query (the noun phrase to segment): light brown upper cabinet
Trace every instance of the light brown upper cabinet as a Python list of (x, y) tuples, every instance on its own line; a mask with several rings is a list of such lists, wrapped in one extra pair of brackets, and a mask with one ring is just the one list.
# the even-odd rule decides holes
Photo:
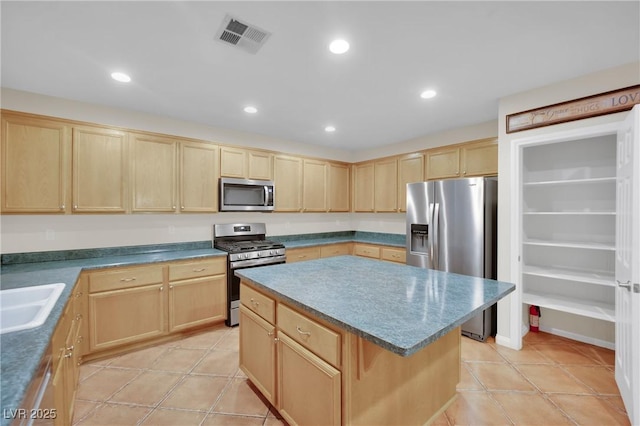
[(220, 175), (226, 177), (245, 178), (250, 179), (273, 180), (273, 154), (265, 151), (251, 150), (239, 148), (227, 147), (220, 147)]
[(275, 211), (288, 212), (300, 211), (302, 207), (302, 190), (303, 160), (300, 158), (283, 155), (275, 155), (274, 160), (275, 203)]
[(374, 164), (370, 162), (353, 165), (353, 186), (354, 208), (355, 212), (374, 212)]
[(135, 133), (131, 133), (132, 200), (132, 212), (216, 212), (218, 200), (218, 146), (204, 142), (176, 139)]
[(71, 131), (70, 127), (61, 122), (51, 121), (26, 115), (2, 112), (2, 213), (64, 213), (70, 210), (70, 151)]
[(424, 154), (409, 154), (398, 158), (398, 202), (397, 206), (399, 211), (406, 211), (406, 187), (407, 183), (420, 182), (424, 180)]
[(397, 204), (398, 200), (397, 196), (398, 190), (398, 165), (396, 157), (382, 160), (376, 161), (374, 165), (374, 204), (376, 212), (396, 212), (398, 207)]
[(426, 151), (427, 164), (426, 169), (426, 176), (428, 180), (472, 176), (493, 175), (497, 175), (497, 139), (490, 138), (458, 145), (444, 147)]
[(132, 133), (131, 161), (132, 211), (137, 212), (173, 212), (177, 211), (176, 173), (177, 169), (177, 141), (173, 139), (143, 134)]
[(73, 175), (73, 213), (93, 212), (114, 213), (126, 213), (128, 206), (128, 157), (127, 132), (98, 127), (79, 126), (73, 128), (72, 139), (73, 163), (72, 171)]
[(201, 142), (180, 141), (179, 189), (180, 193), (180, 212), (216, 212), (218, 208), (218, 147), (212, 144)]
[(498, 171), (498, 146), (497, 139), (493, 138), (473, 143), (466, 144), (461, 147), (461, 167), (463, 176), (474, 176), (497, 175)]
[(328, 209), (327, 194), (328, 167), (328, 163), (324, 161), (305, 159), (303, 161), (303, 206), (302, 211), (307, 212), (326, 212)]
[(347, 164), (329, 163), (328, 176), (328, 197), (329, 211), (334, 212), (348, 212), (350, 208), (350, 169)]

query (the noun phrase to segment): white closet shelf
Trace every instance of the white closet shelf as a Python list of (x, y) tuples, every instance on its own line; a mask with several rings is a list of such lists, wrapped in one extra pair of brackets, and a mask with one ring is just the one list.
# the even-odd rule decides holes
[(587, 184), (591, 184), (608, 183), (615, 184), (616, 180), (615, 176), (611, 177), (592, 178), (578, 179), (555, 180), (545, 181), (536, 181), (526, 182), (522, 185), (526, 187), (545, 186), (575, 185)]
[(549, 240), (542, 240), (530, 239), (523, 241), (524, 246), (525, 245), (546, 246), (551, 247), (567, 248), (588, 249), (610, 251), (615, 251), (615, 242), (608, 243), (586, 242), (555, 241)]
[[(547, 308), (584, 316), (603, 320), (611, 322), (615, 322), (615, 306), (599, 302), (588, 300), (580, 301), (579, 299), (569, 298), (548, 293), (536, 292), (524, 292), (522, 301), (526, 304), (539, 306), (543, 308)], [(541, 315), (544, 316), (544, 311)]]
[(523, 266), (522, 273), (528, 275), (532, 275), (586, 283), (606, 286), (615, 287), (614, 275), (613, 272), (609, 273), (602, 271), (588, 271), (568, 269), (532, 266)]

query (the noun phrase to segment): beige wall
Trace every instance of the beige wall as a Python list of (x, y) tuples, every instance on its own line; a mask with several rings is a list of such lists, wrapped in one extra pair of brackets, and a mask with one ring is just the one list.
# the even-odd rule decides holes
[[(511, 266), (517, 254), (511, 247), (512, 232), (510, 222), (512, 212), (510, 196), (514, 172), (510, 160), (512, 153), (512, 140), (520, 138), (546, 134), (589, 126), (620, 121), (627, 113), (618, 113), (508, 134), (506, 132), (506, 115), (626, 87), (640, 84), (640, 63), (637, 62), (536, 89), (500, 99), (498, 119), (499, 153), (499, 203), (498, 214), (500, 218), (498, 229), (498, 279), (513, 282), (517, 279), (512, 273)], [(590, 329), (594, 339), (610, 342), (614, 339), (613, 324), (603, 325), (601, 321), (575, 316), (551, 312), (550, 317), (543, 318), (547, 327), (581, 335)], [(518, 347), (518, 331), (523, 325), (520, 303), (512, 305), (513, 296), (509, 296), (499, 303), (497, 340), (508, 346)]]

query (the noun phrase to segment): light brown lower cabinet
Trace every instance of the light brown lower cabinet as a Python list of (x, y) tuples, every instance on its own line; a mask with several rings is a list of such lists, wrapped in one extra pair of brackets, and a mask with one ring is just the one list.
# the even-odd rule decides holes
[(299, 344), (282, 332), (278, 331), (277, 352), (278, 401), (277, 406), (282, 417), (290, 424), (310, 425), (314, 424), (323, 425), (341, 425), (341, 372)]
[(455, 400), (456, 386), (460, 379), (460, 329), (456, 328), (411, 356), (402, 357), (345, 330), (337, 329), (314, 316), (293, 308), (278, 298), (261, 291), (251, 284), (241, 281), (240, 296), (240, 367), (249, 379), (290, 425), (321, 425), (426, 424), (431, 422)]
[(293, 248), (286, 251), (286, 262), (289, 263), (311, 260), (320, 258), (320, 246), (314, 246), (312, 247)]
[(276, 355), (275, 326), (271, 324), (243, 305), (240, 307), (239, 332), (240, 336), (239, 347), (239, 366), (263, 395), (272, 405), (276, 406), (276, 371), (275, 367)]
[[(273, 307), (265, 311), (258, 301), (270, 298), (245, 285), (241, 285), (240, 336), (239, 365), (242, 370), (268, 401), (276, 407), (287, 423), (292, 425), (305, 424), (339, 425), (341, 421), (341, 375), (340, 371), (283, 332), (278, 321), (278, 328), (260, 315), (271, 318)], [(303, 337), (302, 343), (305, 343), (306, 337), (321, 335), (314, 327), (315, 321), (289, 309), (290, 313), (281, 315), (296, 315), (305, 322), (296, 322), (298, 331)], [(261, 299), (257, 301), (256, 294), (260, 295)], [(339, 340), (340, 335), (333, 332)]]
[(226, 320), (226, 258), (219, 258), (148, 265), (136, 267), (115, 268), (89, 273), (87, 279), (89, 330), (89, 353), (115, 349), (204, 325), (220, 322)]

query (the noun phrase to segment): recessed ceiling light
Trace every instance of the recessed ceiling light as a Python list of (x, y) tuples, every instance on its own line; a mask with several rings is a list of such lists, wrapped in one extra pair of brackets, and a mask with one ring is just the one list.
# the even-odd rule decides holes
[(131, 77), (128, 75), (124, 73), (120, 72), (113, 72), (111, 75), (112, 78), (117, 81), (126, 83), (131, 81)]
[(348, 51), (350, 46), (348, 42), (342, 39), (336, 39), (330, 43), (329, 48), (330, 51), (335, 54), (342, 54)]
[(257, 113), (257, 108), (252, 106), (248, 106), (244, 108), (244, 112), (252, 114)]
[(435, 90), (424, 90), (420, 95), (421, 98), (425, 99), (429, 99), (435, 97), (437, 93)]
[(330, 126), (326, 126), (325, 129), (326, 132), (333, 132), (337, 129), (333, 126), (329, 125)]

